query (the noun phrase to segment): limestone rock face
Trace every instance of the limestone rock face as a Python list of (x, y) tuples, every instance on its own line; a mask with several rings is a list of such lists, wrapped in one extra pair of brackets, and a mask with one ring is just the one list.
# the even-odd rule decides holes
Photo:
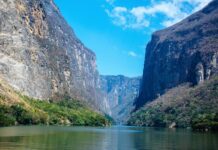
[(159, 96), (165, 93), (167, 90), (177, 86), (185, 82), (189, 82), (195, 85), (201, 83), (205, 80), (209, 80), (212, 75), (217, 73), (218, 51), (218, 1), (215, 0), (202, 10), (194, 14), (177, 24), (164, 30), (158, 31), (153, 34), (151, 42), (147, 46), (144, 69), (142, 85), (140, 91), (139, 97), (136, 102), (137, 109), (142, 106), (149, 101), (153, 100)]
[(100, 105), (105, 106), (104, 102), (100, 100), (99, 90), (99, 76), (96, 67), (96, 56), (91, 50), (87, 49), (75, 35), (73, 31), (61, 15), (53, 0), (1, 0), (0, 3), (0, 73), (1, 77), (17, 90), (31, 97), (42, 99), (48, 99), (52, 98), (57, 99), (63, 98), (63, 96), (67, 96), (78, 99), (85, 100), (94, 105)]
[(110, 109), (110, 113), (109, 113), (112, 117), (118, 123), (126, 123), (130, 114), (134, 109), (134, 103), (135, 99), (138, 95), (140, 85), (141, 77), (131, 78), (119, 75), (120, 76), (101, 76), (100, 78), (101, 82), (101, 88), (105, 98), (108, 103)]

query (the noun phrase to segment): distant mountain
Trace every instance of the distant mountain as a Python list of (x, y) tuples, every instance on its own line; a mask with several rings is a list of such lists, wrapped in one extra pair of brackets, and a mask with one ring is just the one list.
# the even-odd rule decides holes
[(94, 53), (83, 45), (83, 44), (75, 35), (73, 31), (61, 15), (59, 10), (52, 0), (1, 0), (0, 3), (0, 74), (1, 78), (11, 85), (16, 90), (30, 97), (47, 100), (50, 99), (54, 99), (58, 100), (66, 98), (72, 98), (85, 101), (97, 108), (101, 108), (105, 112), (107, 105), (101, 98), (99, 86), (99, 76), (96, 67), (96, 57)]
[(197, 85), (211, 78), (212, 75), (217, 74), (218, 66), (217, 64), (218, 60), (218, 0), (213, 0), (210, 4), (200, 11), (194, 14), (173, 26), (163, 30), (155, 32), (152, 36), (152, 40), (147, 46), (144, 67), (144, 71), (142, 80), (142, 84), (139, 95), (135, 104), (138, 109), (150, 101), (152, 101), (165, 93), (170, 89), (187, 82), (191, 83), (193, 85)]
[(125, 123), (127, 120), (130, 114), (133, 110), (134, 108), (133, 104), (134, 104), (135, 99), (138, 95), (140, 84), (141, 77), (132, 78), (129, 78), (124, 76), (118, 75), (120, 76), (102, 76), (100, 77), (100, 81), (101, 85), (100, 86), (107, 102), (108, 102), (110, 110), (110, 114), (114, 120), (118, 123)]

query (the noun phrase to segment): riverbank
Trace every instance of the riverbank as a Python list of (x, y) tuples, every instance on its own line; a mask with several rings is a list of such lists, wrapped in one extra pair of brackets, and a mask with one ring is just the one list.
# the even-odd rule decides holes
[(28, 125), (56, 125), (79, 126), (107, 126), (111, 125), (111, 121), (109, 117), (105, 115), (95, 111), (89, 107), (86, 103), (78, 100), (69, 99), (65, 99), (57, 101), (49, 101), (37, 100), (20, 94), (15, 91), (5, 84), (0, 81), (0, 126)]
[(187, 128), (192, 128), (193, 130), (204, 131), (212, 130), (214, 131), (218, 131), (218, 76), (215, 76), (210, 80), (203, 83), (198, 86), (194, 87), (190, 87), (189, 85), (183, 85), (170, 90), (165, 94), (159, 98), (154, 101), (147, 104), (142, 108), (136, 112), (132, 114), (132, 116), (128, 122), (129, 125), (144, 126), (156, 127)]

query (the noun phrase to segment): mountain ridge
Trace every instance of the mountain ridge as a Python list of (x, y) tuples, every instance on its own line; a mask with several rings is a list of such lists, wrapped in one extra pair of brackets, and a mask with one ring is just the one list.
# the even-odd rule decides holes
[(180, 22), (174, 25), (163, 30), (158, 31), (153, 34), (151, 40), (148, 44), (146, 49), (146, 53), (143, 74), (142, 83), (139, 96), (135, 104), (137, 109), (141, 107), (148, 102), (153, 100), (164, 94), (166, 91), (183, 83), (188, 82), (193, 83), (191, 84), (196, 85), (204, 81), (209, 79), (213, 74), (217, 74), (218, 44), (217, 46), (218, 28), (218, 8), (218, 2), (213, 0), (210, 4), (203, 9)]
[(154, 33), (150, 42), (147, 46), (147, 52), (145, 58), (144, 71), (139, 96), (135, 101), (136, 108), (128, 121), (128, 125), (176, 128), (191, 128), (199, 131), (218, 130), (218, 111), (217, 106), (218, 102), (218, 64), (217, 66), (218, 58), (218, 1), (214, 0), (201, 10), (178, 23), (172, 26)]

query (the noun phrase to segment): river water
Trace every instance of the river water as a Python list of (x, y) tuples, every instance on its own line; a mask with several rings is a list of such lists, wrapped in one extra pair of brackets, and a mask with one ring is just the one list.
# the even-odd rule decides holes
[(106, 128), (84, 127), (62, 127), (40, 126), (30, 126), (26, 127), (12, 127), (0, 128), (0, 150), (218, 150), (218, 133), (204, 133), (192, 132), (191, 130), (181, 129), (146, 128), (133, 127), (119, 126), (115, 126)]

